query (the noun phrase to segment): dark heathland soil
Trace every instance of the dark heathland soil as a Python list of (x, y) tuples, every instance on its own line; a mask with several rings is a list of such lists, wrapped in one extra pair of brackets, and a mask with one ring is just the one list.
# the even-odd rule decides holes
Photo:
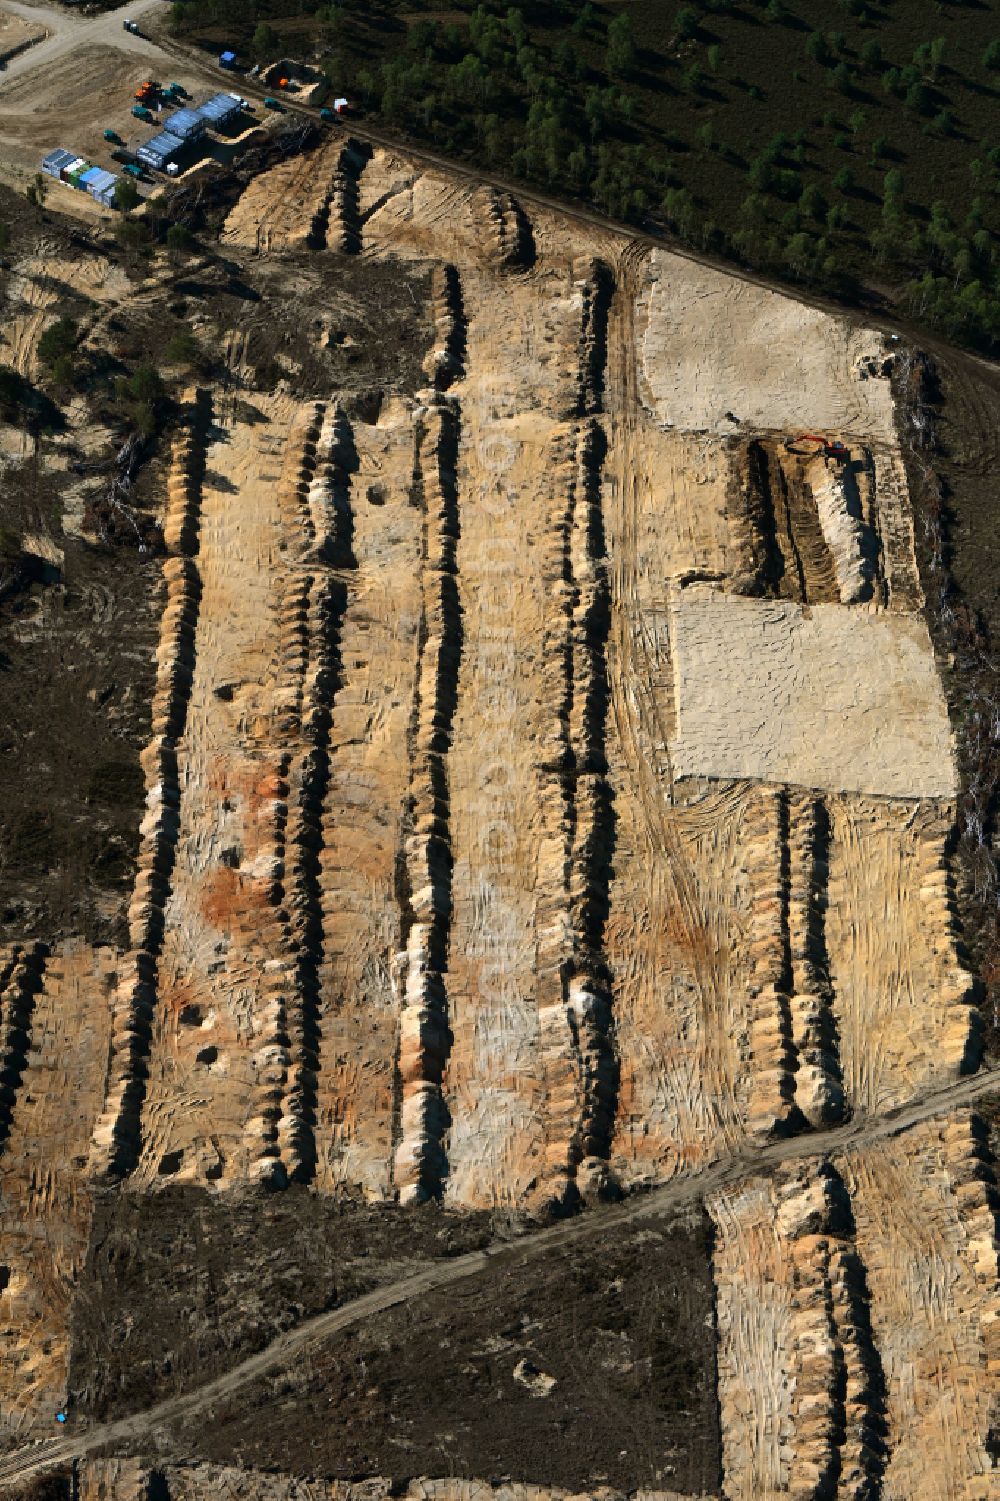
[[(514, 1246), (478, 1277), (366, 1321), (363, 1326), (308, 1353), (278, 1375), (261, 1380), (175, 1435), (180, 1452), (217, 1462), (332, 1476), (462, 1474), (584, 1489), (652, 1485), (698, 1493), (718, 1487), (720, 1458), (709, 1225), (698, 1219), (689, 1224), (600, 1236), (561, 1255), (524, 1262)], [(444, 1216), (426, 1209), (401, 1224), (394, 1254), (410, 1254), (427, 1236), (417, 1228), (422, 1216), (434, 1224)], [(474, 1232), (468, 1221), (446, 1218), (456, 1242)]]
[(301, 1320), (406, 1274), (417, 1264), (479, 1248), (494, 1238), (488, 1215), (447, 1215), (435, 1208), (411, 1211), (322, 1197), (296, 1185), (277, 1195), (249, 1191), (220, 1197), (192, 1187), (173, 1186), (149, 1195), (110, 1190), (98, 1198), (87, 1262), (73, 1306), (70, 1388), (76, 1408), (91, 1418), (117, 1418), (163, 1397), (201, 1384)]

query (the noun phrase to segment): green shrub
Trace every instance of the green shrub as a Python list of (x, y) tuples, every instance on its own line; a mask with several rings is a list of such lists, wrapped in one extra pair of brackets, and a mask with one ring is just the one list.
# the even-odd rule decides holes
[(683, 40), (692, 39), (697, 33), (699, 25), (698, 13), (693, 7), (685, 6), (678, 10), (674, 19), (674, 32), (677, 37)]
[(74, 319), (67, 317), (58, 320), (43, 332), (38, 342), (37, 353), (40, 360), (51, 367), (62, 357), (70, 355), (76, 346), (78, 337), (78, 325)]
[(184, 328), (176, 332), (167, 343), (165, 350), (166, 358), (172, 363), (191, 368), (198, 368), (205, 362), (204, 350), (195, 335), (188, 329)]

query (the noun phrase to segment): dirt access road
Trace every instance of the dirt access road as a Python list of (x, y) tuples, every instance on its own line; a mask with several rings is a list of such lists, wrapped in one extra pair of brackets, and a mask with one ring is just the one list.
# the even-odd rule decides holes
[(1000, 1089), (1000, 1067), (964, 1079), (884, 1118), (864, 1120), (813, 1135), (776, 1140), (762, 1147), (732, 1154), (703, 1171), (617, 1206), (555, 1224), (511, 1242), (506, 1241), (435, 1264), (300, 1324), (211, 1382), (118, 1421), (93, 1428), (88, 1433), (31, 1444), (10, 1453), (0, 1463), (0, 1488), (9, 1489), (40, 1473), (106, 1448), (113, 1449), (145, 1438), (157, 1443), (168, 1425), (210, 1410), (213, 1404), (301, 1354), (306, 1346), (332, 1337), (384, 1311), (472, 1277), (500, 1257), (515, 1262), (563, 1251), (589, 1236), (677, 1213), (709, 1192), (719, 1190), (751, 1174), (766, 1175), (791, 1162), (827, 1158), (846, 1149), (864, 1147), (899, 1134), (946, 1111), (971, 1104)]
[(137, 36), (124, 30), (123, 19), (130, 18), (140, 22), (146, 14), (162, 10), (161, 0), (137, 0), (97, 17), (87, 17), (51, 7), (26, 4), (19, 0), (5, 0), (4, 9), (12, 14), (45, 27), (49, 34), (46, 39), (10, 61), (0, 76), (0, 102), (6, 81), (41, 67), (48, 67), (85, 42), (89, 45), (108, 45), (127, 53), (168, 60), (168, 54), (147, 36)]

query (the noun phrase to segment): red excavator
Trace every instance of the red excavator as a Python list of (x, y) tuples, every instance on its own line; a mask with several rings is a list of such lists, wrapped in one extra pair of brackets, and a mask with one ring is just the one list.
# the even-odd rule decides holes
[(786, 451), (798, 454), (809, 454), (822, 455), (826, 461), (846, 462), (849, 456), (849, 452), (846, 446), (838, 440), (829, 440), (820, 435), (806, 433), (785, 441)]

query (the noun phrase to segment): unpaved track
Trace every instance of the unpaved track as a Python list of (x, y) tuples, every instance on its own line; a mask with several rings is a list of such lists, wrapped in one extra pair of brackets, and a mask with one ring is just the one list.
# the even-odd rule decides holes
[(168, 54), (147, 36), (137, 36), (124, 30), (123, 20), (129, 18), (141, 23), (143, 17), (150, 13), (162, 14), (163, 8), (159, 0), (136, 0), (98, 17), (87, 17), (60, 9), (26, 4), (19, 0), (4, 0), (4, 9), (13, 14), (46, 27), (49, 36), (10, 61), (0, 75), (0, 99), (6, 81), (41, 67), (46, 67), (84, 43), (88, 45), (108, 45), (125, 52), (165, 60)]
[(391, 1308), (408, 1303), (480, 1273), (499, 1257), (510, 1263), (565, 1250), (584, 1238), (677, 1212), (696, 1201), (747, 1176), (771, 1173), (784, 1163), (824, 1158), (898, 1135), (913, 1126), (954, 1109), (967, 1106), (1000, 1089), (999, 1066), (961, 1080), (892, 1115), (876, 1119), (860, 1118), (846, 1126), (820, 1133), (773, 1141), (758, 1149), (748, 1149), (721, 1160), (706, 1170), (614, 1207), (594, 1210), (580, 1217), (435, 1264), (317, 1316), (282, 1334), (264, 1349), (197, 1389), (168, 1399), (129, 1417), (96, 1427), (81, 1435), (47, 1440), (15, 1450), (0, 1461), (0, 1489), (9, 1489), (48, 1469), (66, 1465), (100, 1449), (118, 1447), (145, 1439), (159, 1443), (167, 1426), (209, 1411), (213, 1404), (298, 1356), (306, 1346), (329, 1338)]

